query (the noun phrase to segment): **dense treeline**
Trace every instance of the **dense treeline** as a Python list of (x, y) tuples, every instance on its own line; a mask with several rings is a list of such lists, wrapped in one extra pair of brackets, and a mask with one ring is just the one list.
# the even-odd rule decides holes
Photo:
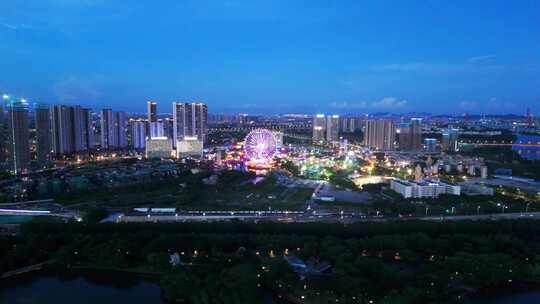
[(511, 234), (526, 237), (540, 233), (540, 226), (538, 221), (534, 220), (467, 221), (449, 221), (439, 222), (416, 220), (412, 220), (377, 222), (359, 222), (350, 224), (334, 223), (289, 223), (285, 224), (273, 222), (243, 222), (237, 221), (208, 223), (200, 222), (165, 223), (113, 223), (91, 224), (69, 223), (52, 222), (45, 220), (35, 220), (21, 226), (21, 231), (26, 234), (37, 233), (83, 233), (87, 234), (100, 233), (130, 233), (134, 232), (158, 234), (165, 233), (208, 233), (227, 234), (231, 233), (258, 234), (279, 234), (325, 236), (335, 236), (343, 238), (356, 237), (367, 237), (380, 235), (422, 233), (435, 237), (446, 234), (456, 234), (460, 233), (474, 235), (497, 234)]
[[(190, 303), (261, 303), (260, 293), (264, 289), (281, 296), (304, 297), (306, 303), (369, 303), (431, 303), (452, 302), (472, 291), (495, 287), (510, 287), (519, 282), (535, 283), (540, 277), (538, 237), (540, 230), (537, 220), (517, 221), (474, 221), (452, 222), (399, 221), (360, 223), (352, 224), (298, 223), (284, 224), (268, 222), (254, 223), (231, 222), (211, 223), (183, 223), (167, 224), (153, 223), (107, 224), (63, 223), (44, 221), (34, 221), (22, 226), (20, 235), (13, 237), (6, 237), (0, 241), (0, 271), (52, 259), (64, 265), (122, 269), (162, 274), (160, 282), (166, 299), (184, 300)], [(308, 275), (302, 281), (280, 257), (286, 253), (307, 260), (329, 263), (332, 267), (329, 272), (318, 275)], [(180, 254), (182, 266), (170, 267), (169, 255), (176, 252)]]

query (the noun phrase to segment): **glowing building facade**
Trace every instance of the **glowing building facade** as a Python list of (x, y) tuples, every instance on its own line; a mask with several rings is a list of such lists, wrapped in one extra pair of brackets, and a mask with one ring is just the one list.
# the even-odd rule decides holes
[(16, 174), (19, 174), (29, 169), (30, 163), (29, 127), (28, 106), (25, 100), (13, 100), (8, 103), (7, 112), (7, 136), (8, 134), (7, 149), (8, 159), (10, 171)]

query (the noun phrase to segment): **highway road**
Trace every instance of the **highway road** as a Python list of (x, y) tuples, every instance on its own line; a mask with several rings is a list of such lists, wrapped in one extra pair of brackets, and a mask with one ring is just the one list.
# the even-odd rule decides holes
[(381, 215), (377, 216), (367, 216), (359, 214), (349, 213), (316, 213), (308, 212), (302, 213), (298, 212), (292, 213), (267, 213), (263, 214), (255, 212), (251, 213), (240, 213), (234, 214), (225, 213), (221, 214), (202, 213), (170, 215), (127, 215), (119, 214), (107, 221), (120, 222), (174, 222), (197, 221), (225, 221), (229, 220), (252, 221), (267, 221), (290, 222), (344, 222), (348, 223), (372, 221), (413, 220), (442, 221), (481, 220), (497, 220), (520, 219), (527, 219), (540, 220), (540, 212), (516, 213), (483, 214), (477, 215), (436, 216), (418, 217), (386, 217)]

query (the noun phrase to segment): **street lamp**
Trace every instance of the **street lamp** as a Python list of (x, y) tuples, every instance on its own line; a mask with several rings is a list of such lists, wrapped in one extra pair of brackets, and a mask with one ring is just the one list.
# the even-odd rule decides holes
[(526, 205), (525, 213), (528, 213), (529, 206), (531, 203), (532, 202), (528, 202)]
[(481, 207), (479, 206), (477, 206), (477, 216), (479, 216)]
[(426, 206), (425, 211), (425, 215), (427, 218), (428, 215), (429, 207)]

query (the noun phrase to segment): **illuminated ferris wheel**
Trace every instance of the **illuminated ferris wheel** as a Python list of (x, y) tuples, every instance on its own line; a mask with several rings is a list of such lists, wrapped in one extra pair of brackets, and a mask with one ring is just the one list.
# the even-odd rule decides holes
[(277, 145), (276, 140), (272, 132), (266, 129), (254, 129), (246, 136), (245, 141), (244, 149), (247, 156), (252, 160), (263, 161), (267, 161), (272, 159), (276, 152)]

